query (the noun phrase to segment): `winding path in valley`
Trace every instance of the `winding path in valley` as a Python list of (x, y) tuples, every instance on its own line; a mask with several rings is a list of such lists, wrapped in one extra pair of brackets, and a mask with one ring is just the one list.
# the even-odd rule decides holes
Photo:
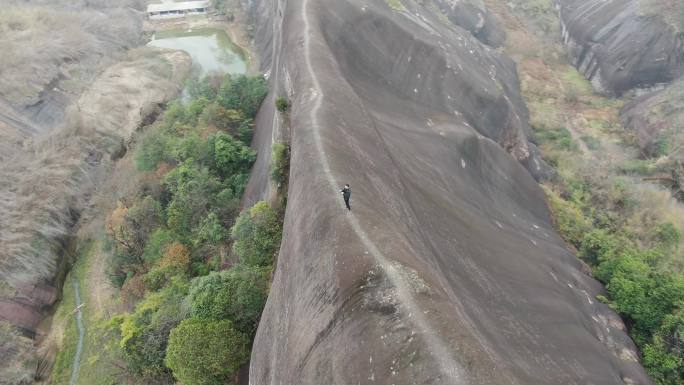
[[(76, 314), (75, 314), (78, 333), (78, 338), (76, 350), (72, 364), (72, 372), (70, 381), (70, 385), (75, 385), (77, 384), (80, 368), (80, 364), (84, 340), (85, 334), (85, 329), (82, 318), (83, 318), (82, 309), (77, 307)], [(80, 294), (79, 285), (77, 279), (73, 278), (72, 284), (73, 284), (76, 306), (80, 306), (82, 304)]]

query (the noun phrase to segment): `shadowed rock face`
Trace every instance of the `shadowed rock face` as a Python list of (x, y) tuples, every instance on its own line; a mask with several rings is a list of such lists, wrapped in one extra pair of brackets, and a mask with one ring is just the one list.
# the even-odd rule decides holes
[(439, 11), (440, 11), (447, 17), (449, 21), (469, 31), (477, 38), (484, 43), (496, 47), (501, 46), (505, 39), (505, 32), (497, 23), (494, 16), (486, 9), (481, 1), (443, 0), (435, 0), (434, 3)]
[(563, 37), (573, 58), (574, 64), (591, 82), (598, 91), (620, 95), (624, 92), (634, 88), (649, 88), (667, 83), (684, 73), (684, 37), (677, 33), (658, 15), (644, 15), (644, 11), (639, 6), (639, 0), (559, 0)]
[[(288, 202), (283, 242), (271, 291), (257, 334), (251, 359), (250, 384), (623, 384), (650, 384), (618, 316), (593, 298), (603, 291), (553, 230), (543, 193), (530, 173), (543, 169), (526, 137), (527, 115), (512, 62), (458, 26), (444, 24), (427, 6), (405, 1), (406, 11), (394, 11), (383, 1), (331, 0), (254, 1), (249, 2), (257, 27), (256, 36), (277, 94), (288, 94), (294, 102), (291, 117), (292, 154)], [(269, 100), (260, 113), (255, 145), (263, 155), (281, 129)], [(268, 172), (267, 162), (257, 162), (247, 201), (268, 195), (260, 176)], [(352, 184), (352, 211), (347, 213), (337, 187)]]

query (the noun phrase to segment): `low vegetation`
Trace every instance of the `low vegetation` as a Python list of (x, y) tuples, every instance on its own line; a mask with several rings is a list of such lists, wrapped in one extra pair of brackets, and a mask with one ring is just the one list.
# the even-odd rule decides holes
[(288, 111), (290, 107), (290, 101), (286, 98), (281, 96), (276, 98), (276, 107), (279, 112), (284, 113)]
[(286, 143), (279, 143), (281, 142), (273, 144), (272, 149), (272, 161), (271, 176), (274, 181), (281, 185), (285, 184), (287, 181), (289, 170), (290, 148)]
[(626, 319), (630, 334), (642, 352), (644, 364), (653, 378), (661, 385), (676, 385), (684, 376), (684, 281), (680, 245), (682, 238), (680, 229), (670, 222), (665, 222), (663, 213), (653, 212), (639, 205), (639, 197), (633, 195), (621, 179), (600, 180), (596, 177), (585, 175), (579, 178), (565, 177), (558, 180), (547, 192), (550, 204), (556, 218), (558, 229), (568, 242), (578, 249), (580, 257), (593, 267), (596, 278), (605, 284), (608, 295), (608, 303)]
[(401, 0), (385, 0), (389, 7), (396, 11), (406, 11), (406, 9)]
[(563, 237), (592, 268), (595, 277), (605, 285), (607, 296), (599, 298), (607, 303), (623, 317), (630, 334), (640, 350), (642, 362), (658, 385), (678, 385), (684, 377), (684, 244), (682, 237), (684, 210), (673, 198), (670, 192), (643, 180), (638, 174), (657, 173), (661, 165), (656, 161), (639, 159), (639, 152), (630, 133), (624, 130), (619, 115), (623, 102), (594, 94), (591, 86), (565, 59), (565, 53), (555, 40), (547, 39), (544, 25), (559, 25), (551, 0), (513, 0), (514, 8), (495, 7), (509, 29), (507, 48), (518, 63), (523, 93), (530, 110), (530, 120), (536, 140), (546, 161), (556, 169), (556, 177), (543, 185), (558, 229)]
[[(120, 306), (127, 311), (112, 315), (101, 322), (112, 335), (114, 351), (110, 356), (122, 369), (115, 376), (116, 383), (202, 385), (235, 383), (238, 369), (248, 361), (251, 344), (268, 292), (270, 276), (281, 238), (281, 215), (262, 201), (240, 213), (240, 200), (256, 155), (249, 147), (254, 116), (267, 91), (263, 77), (211, 77), (196, 81), (190, 88), (191, 100), (171, 104), (165, 113), (140, 139), (133, 155), (142, 183), (132, 193), (124, 195), (108, 216), (105, 225), (108, 236), (102, 250), (109, 255), (108, 274), (112, 284), (119, 289)], [(55, 372), (53, 377), (59, 385), (65, 377)]]

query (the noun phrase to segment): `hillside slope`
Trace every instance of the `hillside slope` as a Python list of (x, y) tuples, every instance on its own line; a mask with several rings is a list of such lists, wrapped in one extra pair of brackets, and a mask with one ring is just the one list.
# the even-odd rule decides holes
[[(650, 384), (618, 316), (593, 298), (603, 290), (553, 230), (543, 193), (532, 176), (541, 177), (548, 173), (528, 139), (527, 111), (520, 96), (515, 67), (507, 57), (458, 26), (447, 24), (449, 18), (433, 2), (332, 0), (250, 1), (264, 61), (279, 92), (293, 97), (291, 174), (283, 241), (271, 292), (254, 343), (250, 372), (250, 384), (587, 384)], [(267, 107), (257, 121), (261, 148), (279, 133)], [(353, 187), (352, 213), (346, 212), (336, 189), (347, 182)]]

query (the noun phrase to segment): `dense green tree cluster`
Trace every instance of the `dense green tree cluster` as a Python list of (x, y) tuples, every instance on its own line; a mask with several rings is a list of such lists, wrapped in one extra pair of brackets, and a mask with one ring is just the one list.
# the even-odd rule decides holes
[(232, 230), (232, 236), (235, 241), (233, 245), (234, 251), (240, 258), (243, 263), (253, 266), (268, 266), (273, 263), (273, 259), (279, 247), (281, 239), (281, 227), (279, 218), (275, 210), (271, 209), (265, 202), (259, 202), (253, 206), (250, 210), (242, 213), (237, 220)]
[[(107, 220), (107, 228), (114, 257), (109, 268), (113, 281), (121, 287), (122, 300), (132, 311), (113, 320), (121, 331), (120, 346), (123, 358), (132, 373), (145, 383), (170, 384), (177, 380), (181, 385), (231, 384), (240, 366), (248, 360), (250, 347), (267, 294), (271, 264), (280, 244), (281, 222), (278, 213), (262, 201), (238, 216), (239, 204), (256, 154), (249, 146), (253, 118), (267, 90), (262, 77), (219, 78), (210, 77), (195, 82), (191, 89), (191, 100), (172, 104), (158, 123), (149, 129), (136, 148), (136, 163), (140, 172), (158, 182), (149, 183), (134, 196), (123, 198)], [(237, 263), (227, 270), (219, 272), (221, 262), (231, 250), (230, 245), (233, 240)]]
[(249, 340), (241, 333), (235, 330), (229, 320), (204, 320), (196, 318), (183, 320), (178, 327), (171, 331), (166, 358), (166, 363), (180, 383), (184, 385), (222, 385), (234, 383), (235, 376), (238, 370), (249, 358)]
[(567, 241), (577, 248), (581, 257), (593, 267), (596, 277), (605, 284), (608, 295), (607, 302), (626, 320), (631, 336), (641, 351), (643, 363), (652, 377), (661, 385), (679, 385), (684, 377), (684, 277), (674, 265), (670, 256), (677, 254), (681, 238), (679, 230), (670, 222), (657, 224), (650, 232), (638, 233), (626, 219), (634, 209), (632, 200), (618, 180), (610, 190), (604, 191), (594, 187), (590, 180), (565, 179), (561, 182), (564, 189), (560, 194), (548, 193), (549, 201), (554, 212), (558, 228)]

